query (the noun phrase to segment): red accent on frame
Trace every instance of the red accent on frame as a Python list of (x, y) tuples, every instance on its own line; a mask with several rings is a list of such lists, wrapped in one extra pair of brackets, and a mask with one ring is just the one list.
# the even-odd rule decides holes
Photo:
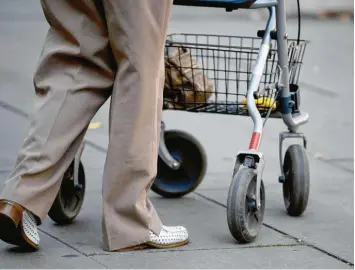
[(253, 132), (249, 147), (249, 150), (257, 150), (260, 140), (260, 138), (261, 134), (257, 132)]

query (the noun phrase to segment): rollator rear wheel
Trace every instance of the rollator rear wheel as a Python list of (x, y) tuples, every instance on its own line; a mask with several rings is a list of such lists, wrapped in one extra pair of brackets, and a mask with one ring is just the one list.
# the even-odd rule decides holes
[(65, 173), (62, 181), (60, 189), (50, 210), (48, 216), (55, 222), (60, 225), (64, 225), (70, 223), (76, 218), (80, 211), (84, 200), (85, 194), (85, 188), (86, 184), (84, 168), (81, 161), (79, 165), (78, 179), (79, 185), (75, 188), (74, 181), (74, 161), (72, 163)]
[(256, 190), (257, 176), (255, 170), (245, 167), (239, 169), (234, 176), (229, 189), (227, 204), (227, 218), (229, 229), (233, 237), (240, 243), (246, 243), (254, 241), (261, 230), (265, 209), (265, 192), (263, 182), (262, 180), (261, 183), (260, 191), (261, 205), (258, 211), (256, 207)]
[(159, 156), (158, 161), (157, 177), (150, 189), (156, 193), (164, 197), (173, 198), (181, 197), (195, 190), (200, 184), (205, 174), (206, 168), (206, 155), (202, 146), (194, 137), (187, 133), (179, 131), (165, 131), (165, 142), (166, 146), (173, 158), (180, 162), (180, 168), (177, 170), (171, 169)]
[(310, 173), (308, 157), (305, 149), (300, 145), (296, 144), (290, 146), (287, 150), (285, 155), (283, 167), (283, 171), (285, 176), (285, 180), (283, 184), (283, 194), (285, 206), (287, 211), (290, 216), (300, 216), (305, 210), (307, 206), (309, 197), (310, 179)]

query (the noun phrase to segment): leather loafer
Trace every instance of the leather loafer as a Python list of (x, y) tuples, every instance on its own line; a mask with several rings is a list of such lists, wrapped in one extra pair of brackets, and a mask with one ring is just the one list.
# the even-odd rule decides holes
[(32, 213), (20, 205), (16, 203), (9, 201), (4, 200), (0, 200), (0, 240), (1, 240), (7, 243), (27, 249), (38, 249), (39, 244), (40, 240), (37, 227), (37, 223), (35, 218)]

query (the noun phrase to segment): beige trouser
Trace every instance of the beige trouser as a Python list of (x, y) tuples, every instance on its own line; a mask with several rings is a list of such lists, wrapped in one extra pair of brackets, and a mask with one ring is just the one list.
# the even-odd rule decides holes
[(50, 26), (34, 81), (36, 91), (35, 112), (30, 122), (28, 134), (21, 149), (13, 172), (7, 181), (0, 198), (17, 202), (30, 210), (42, 220), (45, 218), (59, 190), (63, 175), (73, 159), (82, 141), (90, 120), (111, 95), (109, 144), (103, 182), (103, 241), (105, 250), (114, 250), (140, 244), (149, 240), (149, 229), (158, 234), (162, 228), (161, 222), (151, 202), (147, 197), (147, 193), (156, 175), (157, 166), (158, 144), (162, 105), (162, 91), (164, 79), (164, 46), (172, 4), (171, 0), (41, 0), (43, 9)]

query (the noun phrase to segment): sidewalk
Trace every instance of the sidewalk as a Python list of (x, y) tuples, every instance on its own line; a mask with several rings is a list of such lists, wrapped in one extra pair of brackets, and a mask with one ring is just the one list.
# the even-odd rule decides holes
[[(303, 108), (310, 114), (310, 122), (301, 129), (309, 138), (308, 150), (311, 168), (311, 193), (308, 209), (301, 218), (292, 218), (286, 215), (283, 203), (281, 187), (277, 180), (279, 174), (278, 151), (278, 133), (286, 129), (282, 121), (269, 120), (265, 128), (261, 149), (266, 158), (264, 177), (266, 197), (265, 225), (256, 241), (249, 245), (239, 245), (233, 239), (228, 230), (225, 205), (236, 153), (248, 145), (253, 122), (247, 117), (168, 112), (163, 114), (168, 128), (183, 130), (194, 135), (206, 149), (208, 160), (207, 174), (197, 192), (178, 200), (167, 200), (150, 193), (151, 198), (166, 225), (182, 224), (188, 227), (192, 243), (181, 248), (169, 250), (148, 250), (124, 253), (107, 253), (100, 249), (101, 233), (101, 189), (102, 173), (108, 139), (107, 134), (108, 104), (105, 104), (93, 120), (102, 124), (99, 129), (89, 130), (86, 138), (89, 142), (83, 153), (83, 161), (87, 178), (87, 193), (83, 208), (75, 223), (66, 227), (55, 226), (48, 218), (41, 227), (41, 249), (35, 254), (25, 254), (0, 242), (0, 268), (209, 268), (354, 268), (354, 222), (353, 192), (354, 186), (353, 134), (354, 120), (352, 115), (353, 101), (353, 60), (348, 56), (353, 54), (353, 25), (341, 22), (304, 20), (301, 37), (311, 41), (307, 51), (300, 84)], [(0, 190), (13, 165), (27, 126), (26, 115), (32, 108), (32, 77), (47, 28), (38, 1), (0, 1), (0, 98)], [(239, 12), (231, 13), (202, 9), (192, 9), (186, 13), (184, 9), (174, 8), (169, 33), (180, 32), (243, 35), (254, 35), (265, 23), (237, 19)], [(291, 20), (289, 24), (290, 36), (296, 36), (297, 22)], [(336, 36), (335, 41), (328, 36)]]
[[(178, 200), (166, 200), (154, 194), (150, 194), (152, 200), (165, 224), (181, 224), (188, 227), (191, 238), (191, 244), (180, 248), (168, 250), (150, 250), (122, 253), (108, 253), (100, 249), (101, 229), (101, 187), (102, 171), (105, 158), (104, 152), (87, 145), (82, 160), (84, 164), (87, 178), (87, 190), (86, 197), (82, 210), (75, 223), (69, 226), (60, 227), (56, 225), (48, 218), (40, 228), (41, 244), (41, 250), (32, 254), (25, 254), (0, 242), (0, 268), (80, 268), (84, 269), (95, 268), (320, 268), (351, 268), (346, 264), (318, 250), (299, 241), (291, 236), (279, 232), (275, 229), (264, 226), (260, 235), (254, 243), (246, 245), (240, 245), (235, 242), (229, 233), (226, 219), (225, 208), (195, 193)], [(25, 131), (26, 123), (24, 118), (0, 107), (0, 113), (3, 119), (2, 128), (0, 132), (0, 138), (6, 138), (8, 148), (3, 149), (0, 158), (1, 162), (0, 167), (2, 172), (0, 182), (2, 182), (11, 168), (15, 153)], [(219, 194), (214, 188), (209, 190), (213, 193)], [(284, 219), (290, 218), (285, 215)], [(208, 189), (201, 192), (208, 192)]]

